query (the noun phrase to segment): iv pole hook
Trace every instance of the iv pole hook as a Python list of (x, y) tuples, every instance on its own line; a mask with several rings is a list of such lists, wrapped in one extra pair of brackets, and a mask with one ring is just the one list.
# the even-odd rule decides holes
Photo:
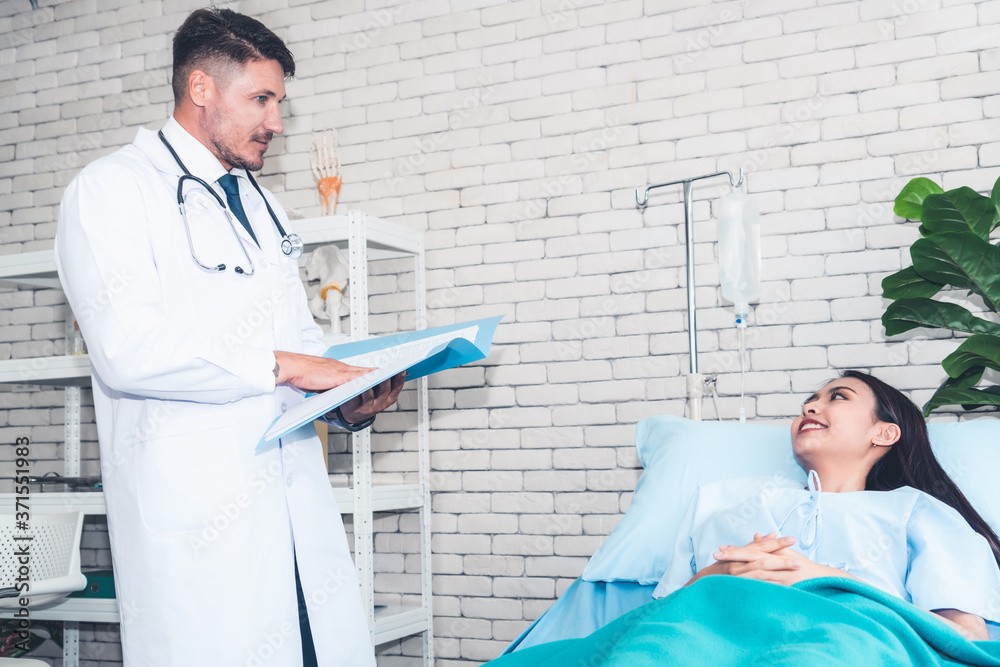
[(636, 197), (637, 205), (641, 207), (645, 206), (648, 201), (649, 192), (654, 189), (680, 184), (689, 183), (694, 181), (726, 175), (730, 181), (731, 187), (735, 189), (741, 187), (744, 181), (744, 169), (741, 167), (739, 171), (739, 179), (734, 178), (733, 172), (726, 171), (660, 184), (645, 187), (636, 189)]

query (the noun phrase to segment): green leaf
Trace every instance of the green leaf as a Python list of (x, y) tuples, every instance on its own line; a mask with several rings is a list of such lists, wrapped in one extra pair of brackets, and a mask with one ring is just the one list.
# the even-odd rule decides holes
[(939, 328), (974, 333), (983, 333), (1000, 336), (1000, 324), (977, 317), (964, 307), (953, 303), (936, 301), (928, 298), (899, 299), (889, 305), (882, 317), (882, 322), (888, 336), (893, 336), (918, 327)]
[[(985, 394), (995, 395), (1000, 396), (1000, 386), (995, 385), (986, 387), (979, 391)], [(981, 403), (979, 404), (962, 404), (963, 409), (971, 411), (979, 407), (984, 407)], [(1000, 409), (997, 407), (992, 408), (996, 410)]]
[(972, 388), (943, 387), (938, 389), (924, 407), (923, 411), (925, 416), (935, 409), (945, 405), (962, 405), (963, 409), (969, 410), (990, 405), (996, 409), (1000, 409), (1000, 395), (991, 390), (980, 390)]
[(967, 339), (953, 352), (942, 361), (942, 366), (947, 374), (953, 378), (957, 378), (974, 368), (989, 368), (995, 370), (1000, 370), (1000, 338), (986, 334), (975, 334)]
[(948, 377), (942, 384), (941, 387), (973, 388), (981, 379), (985, 371), (985, 367), (974, 367), (967, 370), (959, 376), (955, 378)]
[(968, 187), (962, 187), (940, 194), (931, 194), (924, 198), (921, 217), (922, 225), (933, 233), (971, 231), (981, 238), (987, 239), (997, 220), (998, 214), (993, 201)]
[(921, 220), (922, 208), (924, 200), (928, 195), (944, 193), (943, 189), (931, 180), (923, 177), (913, 178), (900, 192), (895, 199), (894, 213), (900, 217), (911, 220)]
[(994, 229), (1000, 222), (1000, 179), (999, 177), (994, 186), (991, 195), (991, 199), (996, 210), (998, 214), (998, 221), (994, 223)]
[(883, 296), (889, 299), (899, 299), (923, 297), (930, 297), (936, 294), (943, 285), (930, 282), (921, 277), (912, 266), (885, 277), (882, 282)]
[(931, 282), (945, 284), (968, 290), (982, 297), (990, 309), (995, 312), (1000, 301), (1000, 249), (971, 232), (945, 232), (915, 241), (911, 248), (914, 270), (920, 277)]
[(924, 414), (926, 417), (929, 411), (948, 403), (935, 403), (934, 397), (941, 393), (943, 389), (950, 388), (968, 389), (973, 387), (980, 381), (985, 370), (983, 367), (979, 367), (970, 369), (956, 378), (946, 377), (945, 381), (941, 384), (929, 402), (925, 406)]

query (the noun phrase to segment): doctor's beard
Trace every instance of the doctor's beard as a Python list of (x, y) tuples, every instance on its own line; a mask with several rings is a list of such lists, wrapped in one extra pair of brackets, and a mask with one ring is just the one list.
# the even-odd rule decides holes
[[(260, 156), (256, 159), (237, 154), (232, 148), (217, 137), (213, 137), (211, 141), (213, 150), (218, 158), (224, 162), (247, 171), (260, 171), (263, 165), (263, 151), (260, 152)], [(251, 137), (248, 143), (249, 150), (254, 151), (260, 150), (254, 144), (259, 141), (268, 145), (273, 137), (273, 132), (265, 132)]]

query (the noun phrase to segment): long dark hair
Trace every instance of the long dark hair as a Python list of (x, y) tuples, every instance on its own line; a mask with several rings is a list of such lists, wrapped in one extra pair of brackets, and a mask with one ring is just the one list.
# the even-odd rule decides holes
[(294, 58), (284, 43), (278, 36), (257, 20), (228, 9), (212, 7), (196, 10), (190, 14), (178, 30), (173, 39), (173, 69), (172, 86), (176, 104), (185, 97), (189, 74), (196, 68), (213, 66), (217, 70), (228, 65), (243, 65), (252, 60), (275, 60), (281, 65), (285, 77), (293, 76), (295, 72)]
[(919, 408), (898, 390), (869, 374), (854, 370), (847, 370), (840, 377), (861, 380), (873, 391), (876, 403), (876, 420), (896, 424), (901, 432), (900, 438), (870, 470), (866, 480), (866, 490), (885, 491), (907, 486), (923, 491), (957, 510), (972, 528), (987, 540), (1000, 567), (1000, 540), (937, 461), (931, 448), (925, 421)]

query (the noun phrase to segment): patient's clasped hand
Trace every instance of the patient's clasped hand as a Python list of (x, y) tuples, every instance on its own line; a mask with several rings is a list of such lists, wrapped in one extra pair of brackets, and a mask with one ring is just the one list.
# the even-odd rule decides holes
[(781, 476), (764, 485), (759, 477), (700, 486), (685, 515), (671, 564), (653, 594), (660, 598), (707, 575), (725, 574), (789, 585), (809, 579), (834, 576), (857, 579), (935, 613), (969, 639), (989, 640), (986, 622), (1000, 622), (1000, 541), (935, 459), (920, 410), (901, 393), (872, 376), (850, 370), (807, 399), (792, 426), (793, 453), (797, 461), (809, 474), (807, 487)]

